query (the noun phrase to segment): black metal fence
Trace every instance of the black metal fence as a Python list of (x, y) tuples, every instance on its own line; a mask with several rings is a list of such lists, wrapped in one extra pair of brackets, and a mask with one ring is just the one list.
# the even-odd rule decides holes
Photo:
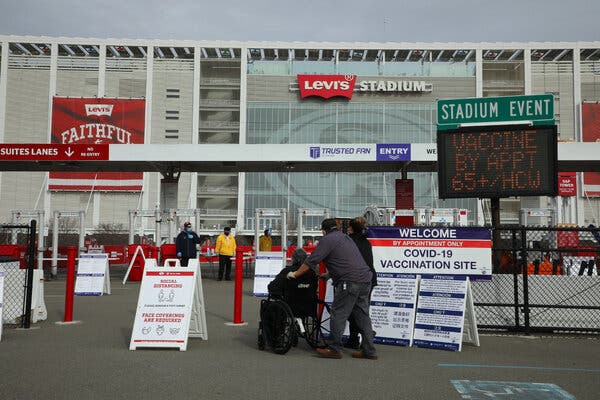
[(474, 282), (472, 286), (479, 328), (527, 332), (581, 332), (600, 333), (600, 229), (593, 228), (499, 226), (493, 229), (493, 262), (494, 274), (491, 282)]
[(36, 221), (32, 220), (29, 225), (19, 224), (0, 224), (0, 242), (3, 254), (0, 254), (0, 270), (4, 276), (4, 286), (2, 304), (2, 313), (0, 313), (0, 323), (10, 326), (29, 328), (31, 323), (31, 317), (35, 255)]

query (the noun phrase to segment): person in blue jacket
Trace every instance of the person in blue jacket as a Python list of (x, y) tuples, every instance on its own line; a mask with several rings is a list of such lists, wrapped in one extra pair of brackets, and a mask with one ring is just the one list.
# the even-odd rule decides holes
[(197, 254), (196, 245), (201, 243), (200, 237), (192, 230), (190, 221), (186, 221), (183, 226), (183, 230), (179, 234), (176, 239), (176, 248), (177, 256), (180, 260), (180, 266), (187, 266), (189, 259), (196, 258)]

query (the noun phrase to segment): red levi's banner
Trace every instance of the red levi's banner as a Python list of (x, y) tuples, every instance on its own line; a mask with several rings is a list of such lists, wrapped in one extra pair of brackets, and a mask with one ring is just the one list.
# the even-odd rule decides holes
[[(52, 143), (72, 145), (91, 144), (144, 144), (145, 116), (145, 99), (85, 98), (65, 98), (53, 97), (52, 128), (51, 139)], [(49, 179), (49, 190), (62, 191), (142, 191), (143, 173), (137, 172), (50, 172)]]
[[(600, 142), (600, 103), (586, 103), (584, 102), (581, 109), (582, 113), (582, 123), (583, 127), (582, 138), (583, 142)], [(600, 197), (600, 173), (596, 172), (583, 172), (583, 190), (585, 195), (591, 197)]]
[(297, 77), (301, 98), (313, 96), (321, 97), (327, 99), (338, 96), (351, 99), (354, 89), (356, 81), (356, 75), (297, 75)]

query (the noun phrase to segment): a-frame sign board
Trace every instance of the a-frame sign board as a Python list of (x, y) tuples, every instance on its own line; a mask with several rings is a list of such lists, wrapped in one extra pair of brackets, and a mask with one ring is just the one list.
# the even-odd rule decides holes
[(147, 259), (145, 263), (129, 350), (146, 347), (177, 348), (181, 351), (186, 351), (188, 337), (197, 337), (208, 340), (201, 274), (199, 269), (198, 260), (189, 260), (188, 267), (181, 267), (178, 260), (165, 260), (165, 266), (157, 266), (155, 259)]

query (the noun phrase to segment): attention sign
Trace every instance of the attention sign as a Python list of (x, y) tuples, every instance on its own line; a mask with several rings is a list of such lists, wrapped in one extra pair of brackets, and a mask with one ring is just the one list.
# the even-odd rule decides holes
[(437, 137), (438, 149), (439, 198), (497, 198), (515, 196), (556, 196), (558, 183), (557, 152), (557, 133), (556, 126), (548, 126), (521, 128), (505, 127), (469, 128), (450, 131), (438, 131)]

